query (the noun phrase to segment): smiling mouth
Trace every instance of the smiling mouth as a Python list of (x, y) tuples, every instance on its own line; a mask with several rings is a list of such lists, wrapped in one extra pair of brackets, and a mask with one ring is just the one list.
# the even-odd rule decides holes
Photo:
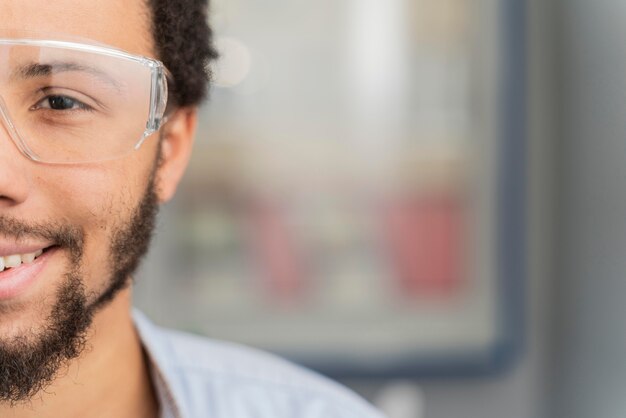
[(32, 253), (21, 254), (11, 255), (0, 257), (0, 274), (4, 271), (19, 267), (24, 264), (31, 264), (38, 258), (47, 251), (55, 246), (51, 246), (37, 251)]

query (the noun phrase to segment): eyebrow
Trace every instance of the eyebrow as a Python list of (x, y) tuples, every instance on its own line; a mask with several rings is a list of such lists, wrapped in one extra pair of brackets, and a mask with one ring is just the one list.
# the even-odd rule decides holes
[(120, 88), (120, 84), (104, 72), (94, 67), (72, 62), (54, 62), (45, 64), (35, 63), (24, 65), (16, 69), (13, 73), (13, 77), (28, 79), (48, 76), (64, 72), (84, 72), (92, 74), (119, 90)]

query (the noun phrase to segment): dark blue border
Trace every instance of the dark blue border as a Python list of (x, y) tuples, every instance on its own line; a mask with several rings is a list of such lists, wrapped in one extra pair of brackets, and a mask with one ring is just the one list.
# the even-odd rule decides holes
[(502, 7), (499, 32), (502, 36), (498, 103), (500, 114), (500, 132), (501, 144), (498, 170), (500, 174), (498, 186), (498, 239), (499, 312), (501, 316), (499, 325), (498, 340), (490, 347), (481, 352), (454, 351), (440, 352), (431, 356), (423, 355), (413, 358), (399, 358), (386, 365), (372, 365), (366, 369), (359, 362), (341, 363), (308, 357), (299, 359), (284, 352), (286, 357), (317, 370), (322, 373), (337, 379), (475, 377), (501, 374), (514, 365), (524, 347), (526, 330), (525, 312), (526, 290), (526, 213), (525, 206), (527, 194), (526, 183), (527, 154), (526, 139), (526, 56), (526, 0), (500, 0)]

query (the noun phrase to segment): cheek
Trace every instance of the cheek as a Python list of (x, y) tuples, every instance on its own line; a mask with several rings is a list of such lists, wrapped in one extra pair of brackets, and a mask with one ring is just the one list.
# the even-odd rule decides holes
[(80, 228), (85, 234), (85, 257), (94, 258), (103, 258), (105, 245), (109, 244), (112, 232), (127, 221), (146, 190), (154, 161), (148, 158), (152, 153), (138, 152), (128, 158), (83, 166), (49, 167), (36, 180), (38, 184), (36, 189), (40, 191), (40, 201), (45, 212), (47, 220)]
[(49, 175), (40, 180), (44, 182), (40, 190), (47, 190), (47, 199), (51, 204), (51, 211), (60, 222), (83, 227), (86, 233), (93, 232), (88, 230), (94, 226), (100, 229), (108, 229), (111, 224), (128, 210), (128, 206), (132, 206), (133, 202), (143, 185), (144, 177), (135, 171), (129, 169), (109, 170), (99, 170), (91, 168), (82, 169), (73, 167), (71, 175)]
[(85, 234), (85, 238), (80, 269), (83, 281), (87, 288), (98, 293), (106, 284), (114, 267), (111, 262), (111, 249), (114, 233), (127, 224), (146, 189), (150, 176), (152, 163), (136, 159), (123, 161), (107, 162), (106, 166), (91, 165), (87, 167), (73, 167), (65, 173), (58, 171), (39, 178), (39, 189), (46, 192), (45, 201), (49, 203), (48, 220), (80, 228)]

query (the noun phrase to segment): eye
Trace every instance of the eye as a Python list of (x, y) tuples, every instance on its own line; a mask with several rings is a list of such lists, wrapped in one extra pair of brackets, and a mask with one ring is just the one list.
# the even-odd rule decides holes
[(90, 110), (91, 107), (80, 101), (71, 97), (62, 95), (49, 95), (36, 104), (33, 108), (40, 109), (48, 109), (61, 111), (70, 110)]

